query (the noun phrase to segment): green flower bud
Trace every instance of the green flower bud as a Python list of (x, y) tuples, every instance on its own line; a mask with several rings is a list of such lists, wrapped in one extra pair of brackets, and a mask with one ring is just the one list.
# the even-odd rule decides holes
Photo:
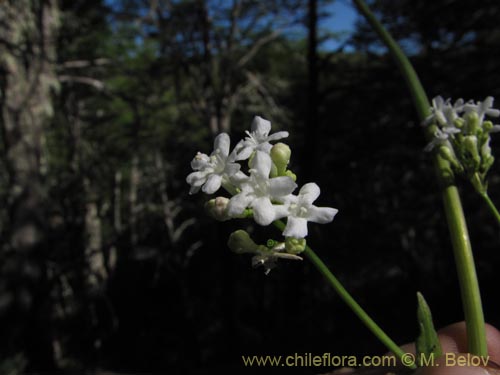
[(493, 164), (495, 159), (494, 158), (493, 156), (488, 156), (490, 157), (483, 158), (483, 162), (481, 168), (483, 172), (484, 173), (485, 173), (490, 169)]
[(464, 141), (463, 144), (465, 148), (465, 149), (472, 158), (476, 167), (479, 166), (481, 159), (478, 150), (477, 137), (473, 135), (469, 135), (469, 136), (464, 137)]
[(273, 162), (271, 166), (270, 176), (268, 177), (273, 178), (274, 178), (279, 176), (277, 167)]
[(291, 178), (295, 183), (297, 179), (297, 177), (292, 171), (288, 170), (285, 172), (285, 176), (287, 176)]
[(455, 127), (459, 128), (459, 129), (463, 127), (465, 122), (465, 120), (461, 118), (456, 118), (454, 121), (454, 123)]
[(479, 118), (477, 112), (473, 111), (471, 111), (464, 116), (466, 125), (467, 133), (470, 134), (475, 135), (477, 131), (480, 127)]
[(478, 192), (481, 194), (485, 192), (487, 188), (485, 183), (483, 177), (478, 174), (479, 173), (475, 173), (471, 176), (470, 181), (477, 192)]
[(488, 136), (487, 138), (483, 143), (481, 147), (481, 157), (484, 159), (491, 157), (491, 148), (489, 142), (490, 144), (490, 139)]
[(449, 162), (454, 169), (460, 171), (463, 169), (461, 165), (457, 159), (455, 154), (448, 146), (444, 145), (443, 145), (439, 147), (439, 155), (444, 159)]
[(291, 154), (291, 150), (289, 146), (283, 143), (276, 143), (272, 148), (270, 152), (271, 158), (277, 169), (278, 176), (282, 176), (285, 175), (286, 169), (290, 161)]
[(306, 241), (304, 238), (300, 239), (298, 239), (291, 237), (287, 237), (285, 240), (285, 248), (287, 253), (294, 254), (298, 254), (304, 251), (306, 246)]
[(494, 125), (491, 121), (484, 121), (483, 124), (483, 129), (485, 132), (489, 132), (493, 129)]
[(266, 246), (270, 249), (271, 249), (276, 245), (279, 243), (275, 240), (269, 239), (268, 241), (267, 239)]
[(214, 199), (212, 199), (205, 203), (205, 208), (208, 214), (213, 218), (218, 221), (225, 221), (230, 219), (227, 213), (227, 207), (230, 199), (223, 197), (217, 197)]
[(237, 230), (230, 235), (227, 244), (230, 249), (234, 252), (238, 254), (251, 253), (255, 253), (259, 251), (259, 246), (252, 240), (247, 232), (243, 230)]

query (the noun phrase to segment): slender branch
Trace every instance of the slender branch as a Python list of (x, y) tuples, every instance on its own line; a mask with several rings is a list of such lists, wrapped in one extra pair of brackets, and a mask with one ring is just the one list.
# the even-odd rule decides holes
[[(473, 354), (481, 356), (487, 356), (487, 349), (484, 318), (481, 301), (479, 286), (477, 278), (470, 240), (461, 202), (451, 169), (448, 162), (434, 153), (434, 164), (438, 181), (442, 189), (443, 201), (454, 253), (468, 335), (468, 349)], [(386, 45), (405, 79), (412, 96), (415, 106), (421, 121), (425, 120), (429, 113), (429, 101), (421, 83), (412, 65), (397, 43), (373, 14), (363, 0), (353, 0), (358, 9), (371, 25)], [(431, 139), (435, 130), (435, 125), (427, 128), (427, 138)]]
[(106, 58), (98, 58), (94, 60), (76, 60), (66, 61), (60, 64), (61, 67), (70, 69), (77, 68), (84, 68), (92, 66), (100, 66), (108, 64), (112, 61), (111, 60)]
[(484, 193), (480, 193), (480, 195), (486, 203), (491, 212), (497, 221), (497, 222), (500, 226), (500, 213), (493, 202), (490, 198), (486, 191)]
[(270, 42), (275, 39), (281, 34), (281, 30), (276, 30), (271, 33), (266, 35), (259, 39), (254, 43), (253, 43), (252, 47), (245, 55), (240, 58), (237, 64), (238, 67), (240, 68), (247, 64), (257, 53), (264, 45)]
[[(354, 313), (377, 338), (399, 359), (401, 360), (405, 353), (382, 329), (364, 310), (354, 299), (324, 263), (308, 245), (303, 253), (326, 279), (329, 284)], [(272, 223), (283, 232), (285, 225), (282, 221), (279, 220)], [(414, 364), (411, 368), (417, 368)]]
[(62, 82), (72, 82), (84, 84), (89, 85), (100, 91), (102, 91), (105, 89), (105, 85), (102, 81), (89, 77), (74, 76), (64, 75), (60, 75), (59, 77), (59, 81)]

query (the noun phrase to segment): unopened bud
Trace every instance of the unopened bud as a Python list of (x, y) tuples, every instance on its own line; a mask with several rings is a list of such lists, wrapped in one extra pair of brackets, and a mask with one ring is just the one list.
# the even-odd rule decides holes
[(228, 202), (229, 204), (229, 199), (225, 197), (217, 197), (214, 199), (209, 200), (205, 205), (205, 208), (210, 216), (216, 220), (221, 221), (225, 221), (231, 219), (227, 212)]
[(490, 138), (488, 137), (484, 142), (481, 147), (481, 157), (484, 159), (491, 157), (491, 151), (490, 142)]
[(283, 176), (290, 161), (291, 154), (291, 150), (289, 146), (283, 143), (276, 143), (272, 148), (270, 152), (271, 158), (273, 162), (276, 166), (278, 175)]
[(465, 148), (473, 160), (475, 165), (479, 166), (480, 162), (480, 156), (478, 151), (477, 138), (476, 136), (472, 135), (464, 137), (464, 141), (463, 143)]
[(297, 179), (297, 177), (292, 171), (288, 170), (285, 172), (285, 176), (287, 176), (291, 178), (295, 183)]
[(464, 116), (467, 129), (467, 133), (470, 134), (475, 135), (477, 131), (480, 127), (478, 114), (476, 112), (472, 111), (470, 112), (469, 112)]
[(462, 170), (462, 168), (456, 157), (455, 153), (451, 150), (449, 146), (445, 145), (443, 145), (439, 147), (439, 155), (444, 159), (450, 163), (452, 167), (456, 170)]
[(456, 118), (453, 122), (456, 128), (457, 128), (461, 129), (464, 125), (465, 122), (464, 119), (463, 119), (459, 117), (460, 118)]
[(294, 254), (298, 254), (304, 251), (306, 246), (306, 240), (303, 238), (299, 239), (291, 237), (287, 237), (285, 240), (285, 248), (287, 253)]
[(483, 124), (483, 129), (485, 132), (489, 132), (493, 129), (494, 125), (491, 121), (484, 121)]
[(251, 253), (256, 253), (259, 248), (259, 246), (252, 240), (247, 232), (243, 230), (237, 230), (230, 235), (227, 244), (230, 249), (234, 252), (238, 254)]

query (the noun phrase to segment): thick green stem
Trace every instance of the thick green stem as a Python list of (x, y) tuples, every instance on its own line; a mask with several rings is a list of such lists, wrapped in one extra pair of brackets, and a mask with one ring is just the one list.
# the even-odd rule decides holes
[[(484, 319), (479, 289), (469, 236), (458, 191), (455, 185), (454, 177), (448, 162), (435, 153), (434, 164), (439, 184), (442, 189), (443, 201), (453, 248), (458, 275), (468, 335), (468, 349), (473, 354), (486, 357), (487, 351)], [(418, 77), (409, 60), (397, 43), (373, 14), (363, 0), (353, 0), (358, 9), (371, 25), (386, 45), (405, 79), (412, 96), (419, 118), (423, 122), (429, 114), (429, 101)], [(426, 134), (429, 141), (431, 140), (435, 131), (435, 126), (428, 126)]]
[(486, 357), (488, 353), (485, 332), (484, 319), (479, 288), (470, 241), (458, 192), (455, 186), (450, 186), (444, 189), (443, 194), (444, 205), (453, 247), (455, 260), (458, 276), (467, 330), (468, 345), (469, 351), (473, 354)]
[[(380, 327), (362, 308), (353, 298), (336, 277), (332, 273), (325, 264), (308, 245), (303, 253), (326, 279), (330, 285), (340, 297), (373, 334), (400, 360), (405, 353)], [(281, 221), (275, 221), (274, 224), (278, 229), (283, 230), (286, 225)], [(410, 368), (417, 368), (414, 365)]]

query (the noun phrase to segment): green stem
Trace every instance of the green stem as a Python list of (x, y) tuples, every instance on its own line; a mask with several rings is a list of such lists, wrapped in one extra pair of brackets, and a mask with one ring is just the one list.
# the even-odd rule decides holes
[(494, 216), (500, 226), (500, 214), (493, 202), (490, 198), (486, 191), (482, 193), (480, 193), (480, 194), (482, 198), (483, 198), (491, 212)]
[[(443, 201), (453, 248), (461, 292), (462, 300), (468, 335), (468, 349), (473, 354), (481, 356), (487, 356), (486, 334), (478, 281), (477, 279), (470, 241), (460, 198), (455, 184), (454, 177), (448, 162), (435, 153), (434, 158), (434, 164), (439, 184), (442, 189)], [(409, 60), (397, 43), (373, 14), (363, 0), (352, 0), (386, 45), (406, 81), (420, 119), (423, 123), (429, 113), (429, 101), (421, 83), (414, 69)], [(435, 126), (427, 126), (426, 137), (431, 140), (435, 131)]]
[[(380, 327), (362, 308), (342, 285), (339, 280), (335, 277), (325, 264), (308, 245), (303, 253), (326, 279), (330, 285), (340, 297), (373, 334), (400, 360), (405, 353)], [(272, 223), (283, 232), (285, 225), (282, 221), (279, 220)], [(417, 368), (414, 364), (411, 368)]]
[(487, 188), (483, 182), (483, 180), (477, 172), (471, 177), (470, 181), (472, 185), (476, 191), (483, 199), (486, 203), (491, 212), (494, 216), (498, 224), (500, 224), (500, 214), (492, 200), (490, 198), (487, 192)]
[(444, 206), (454, 251), (454, 256), (458, 275), (465, 320), (467, 329), (468, 348), (471, 353), (480, 356), (488, 356), (484, 318), (478, 281), (469, 237), (460, 199), (456, 186), (449, 186), (443, 190), (443, 196)]

